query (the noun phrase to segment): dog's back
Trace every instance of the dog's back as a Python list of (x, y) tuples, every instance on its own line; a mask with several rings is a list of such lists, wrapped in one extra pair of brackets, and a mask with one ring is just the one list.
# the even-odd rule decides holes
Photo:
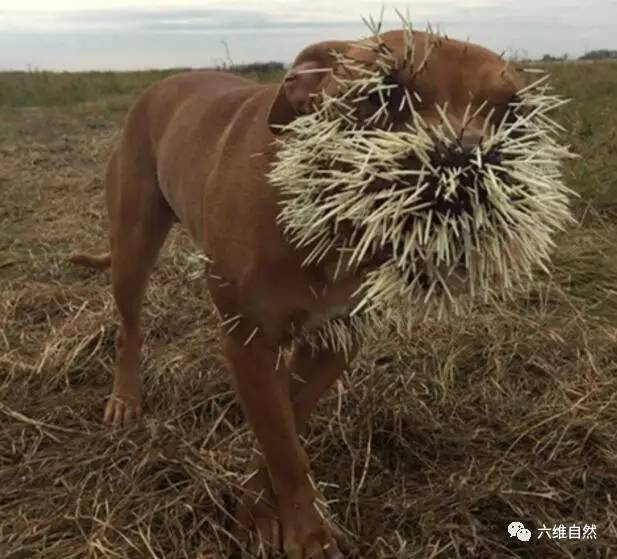
[[(244, 190), (258, 188), (265, 174), (266, 162), (259, 160), (258, 155), (266, 150), (273, 138), (266, 125), (267, 112), (278, 85), (261, 85), (237, 76), (221, 72), (200, 71), (181, 74), (164, 80), (150, 87), (135, 104), (127, 120), (120, 147), (123, 153), (129, 153), (154, 167), (157, 183), (161, 192), (178, 219), (189, 231), (194, 240), (207, 251), (216, 251), (209, 241), (204, 229), (220, 230), (220, 225), (243, 220), (242, 204), (232, 202), (242, 198)], [(220, 189), (233, 189), (235, 196), (231, 197)], [(200, 201), (209, 206), (205, 216), (206, 207), (195, 202)]]
[(265, 87), (239, 76), (224, 72), (204, 70), (180, 73), (167, 78), (153, 84), (140, 95), (130, 111), (126, 122), (125, 135), (147, 126), (150, 139), (156, 147), (164, 136), (170, 123), (181, 108), (187, 103), (192, 103), (191, 109), (198, 112), (192, 115), (194, 120), (200, 120), (200, 113), (206, 113), (220, 109), (226, 97), (239, 90), (253, 91)]

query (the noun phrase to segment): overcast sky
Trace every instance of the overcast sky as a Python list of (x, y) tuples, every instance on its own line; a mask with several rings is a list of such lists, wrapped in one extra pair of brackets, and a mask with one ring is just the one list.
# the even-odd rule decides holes
[[(212, 66), (226, 55), (221, 41), (228, 43), (232, 60), (237, 63), (274, 60), (288, 63), (306, 45), (323, 39), (354, 39), (366, 34), (360, 16), (379, 15), (383, 2), (368, 0), (175, 0), (0, 0), (0, 70), (33, 68), (60, 70), (95, 69), (128, 69)], [(386, 4), (386, 28), (396, 27), (394, 7), (408, 9), (416, 28), (424, 28), (429, 21), (451, 36), (482, 44), (499, 52), (504, 51), (522, 56), (539, 57), (544, 54), (579, 56), (588, 50), (603, 48), (617, 49), (617, 0), (419, 0), (411, 2), (391, 2)]]

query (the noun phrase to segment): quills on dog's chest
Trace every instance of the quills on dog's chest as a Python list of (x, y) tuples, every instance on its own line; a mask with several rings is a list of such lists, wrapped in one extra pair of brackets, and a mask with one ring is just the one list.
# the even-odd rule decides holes
[(309, 314), (309, 317), (304, 324), (304, 330), (311, 332), (316, 330), (324, 326), (324, 324), (332, 320), (339, 319), (343, 319), (349, 316), (350, 311), (352, 310), (350, 305), (346, 304), (333, 307), (323, 312), (314, 312)]
[(318, 293), (312, 289), (315, 299), (315, 305), (303, 310), (303, 320), (298, 324), (292, 324), (290, 334), (296, 342), (305, 343), (315, 348), (327, 348), (349, 354), (358, 341), (369, 339), (380, 330), (380, 315), (373, 313), (363, 313), (358, 316), (353, 316), (353, 311), (357, 303), (355, 293), (360, 284), (359, 280), (349, 277), (344, 280), (327, 285)]
[[(337, 348), (347, 350), (353, 341), (348, 329), (350, 314), (354, 307), (353, 298), (353, 293), (357, 287), (357, 283), (351, 277), (339, 282), (329, 282), (320, 288), (310, 288), (313, 301), (299, 313), (304, 316), (300, 324), (291, 324), (291, 334), (294, 340), (307, 342), (314, 346)], [(325, 269), (327, 275), (328, 265)]]

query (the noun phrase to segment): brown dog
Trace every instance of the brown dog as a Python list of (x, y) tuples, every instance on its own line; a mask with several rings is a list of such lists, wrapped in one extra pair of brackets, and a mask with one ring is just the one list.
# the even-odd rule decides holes
[[(111, 237), (111, 254), (98, 257), (80, 255), (71, 258), (75, 262), (101, 268), (111, 264), (113, 292), (121, 319), (113, 393), (105, 408), (104, 421), (121, 425), (140, 416), (142, 408), (140, 309), (148, 277), (172, 223), (179, 220), (212, 262), (208, 282), (215, 305), (224, 319), (241, 315), (241, 320), (224, 329), (224, 349), (231, 366), (237, 392), (263, 453), (248, 489), (270, 498), (273, 508), (247, 499), (236, 516), (244, 530), (239, 536), (284, 550), (290, 559), (341, 557), (344, 540), (338, 530), (324, 518), (315, 505), (316, 494), (309, 476), (309, 462), (297, 436), (318, 400), (346, 366), (344, 355), (325, 350), (313, 352), (306, 346), (297, 346), (288, 364), (280, 359), (279, 348), (288, 342), (293, 327), (319, 324), (346, 311), (360, 279), (349, 273), (333, 280), (331, 259), (303, 268), (304, 252), (291, 248), (276, 222), (278, 194), (265, 178), (276, 152), (274, 125), (282, 125), (311, 110), (311, 96), (331, 86), (331, 74), (309, 71), (333, 66), (332, 51), (344, 52), (349, 57), (366, 60), (372, 53), (345, 42), (323, 42), (304, 49), (281, 85), (258, 85), (236, 76), (217, 72), (195, 72), (174, 76), (151, 87), (136, 102), (127, 119), (125, 130), (109, 161), (105, 180)], [(418, 109), (427, 122), (440, 119), (433, 106), (446, 103), (453, 128), (460, 127), (466, 107), (486, 105), (479, 113), (478, 126), (467, 126), (461, 141), (472, 145), (478, 141), (480, 124), (491, 110), (497, 123), (522, 82), (500, 57), (482, 48), (442, 38), (421, 74), (398, 77), (403, 87), (418, 93), (424, 102)], [(381, 36), (390, 49), (403, 60), (404, 33), (394, 30)], [(425, 35), (415, 32), (417, 61), (424, 59)], [(247, 537), (251, 531), (260, 538)]]

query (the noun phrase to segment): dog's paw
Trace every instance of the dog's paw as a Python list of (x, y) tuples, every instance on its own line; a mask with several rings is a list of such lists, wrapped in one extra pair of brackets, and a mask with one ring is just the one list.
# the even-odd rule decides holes
[(240, 552), (242, 559), (267, 559), (278, 557), (283, 550), (281, 542), (281, 532), (280, 523), (276, 516), (267, 517), (264, 516), (260, 517), (253, 517), (249, 523), (238, 527), (234, 532), (234, 536)]
[(319, 491), (314, 490), (314, 501), (302, 508), (293, 503), (277, 503), (266, 468), (261, 466), (244, 485), (244, 493), (236, 508), (235, 523), (232, 533), (241, 550), (243, 558), (269, 559), (283, 555), (290, 559), (340, 559), (344, 557), (343, 552), (350, 549), (349, 539), (330, 518), (325, 501)]
[(112, 394), (106, 404), (103, 419), (105, 423), (116, 426), (125, 426), (140, 418), (142, 414), (141, 398), (130, 396), (121, 396), (116, 394)]
[(282, 553), (288, 559), (344, 559), (343, 551), (349, 550), (349, 540), (334, 524), (324, 519), (319, 520), (306, 515), (299, 522), (297, 526), (290, 526), (288, 522), (284, 529), (275, 508), (264, 503), (247, 505), (243, 503), (238, 506), (236, 517), (237, 524), (233, 534), (240, 551), (242, 559), (269, 559), (280, 558)]
[(234, 527), (232, 533), (241, 552), (243, 558), (257, 558), (264, 559), (276, 556), (283, 551), (280, 522), (278, 518), (276, 503), (267, 472), (263, 469), (259, 469), (243, 486), (243, 494), (236, 507)]
[(349, 540), (337, 526), (325, 516), (323, 508), (317, 499), (311, 506), (300, 507), (296, 504), (292, 503), (286, 506), (281, 503), (280, 512), (283, 522), (283, 547), (287, 559), (344, 559), (344, 553), (350, 549)]

